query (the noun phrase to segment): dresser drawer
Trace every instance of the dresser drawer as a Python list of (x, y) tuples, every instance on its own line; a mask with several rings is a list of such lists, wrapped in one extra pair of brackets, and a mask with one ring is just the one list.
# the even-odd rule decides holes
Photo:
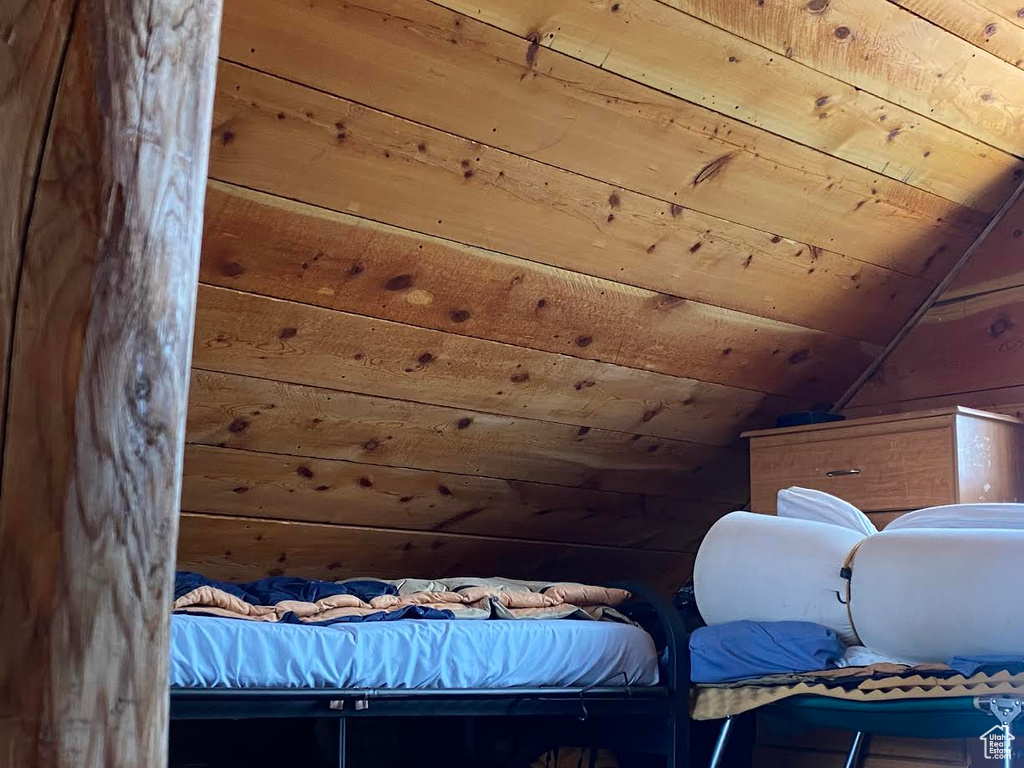
[(858, 429), (838, 429), (820, 433), (821, 439), (809, 439), (805, 436), (798, 440), (753, 441), (751, 448), (752, 508), (756, 512), (775, 512), (777, 491), (792, 486), (800, 486), (824, 491), (844, 499), (864, 511), (905, 510), (956, 502), (957, 486), (954, 455), (954, 433), (950, 424), (936, 427), (879, 434), (876, 430), (858, 435)]

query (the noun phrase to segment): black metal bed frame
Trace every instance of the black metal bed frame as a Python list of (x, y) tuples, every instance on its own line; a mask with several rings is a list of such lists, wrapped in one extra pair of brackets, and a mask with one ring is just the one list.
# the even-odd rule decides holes
[(346, 768), (349, 722), (367, 718), (409, 716), (515, 717), (522, 716), (608, 718), (608, 726), (601, 729), (601, 745), (665, 755), (667, 768), (687, 768), (690, 736), (688, 634), (678, 611), (667, 601), (643, 585), (630, 582), (617, 585), (632, 592), (634, 601), (646, 602), (657, 617), (658, 627), (654, 634), (668, 650), (660, 685), (639, 687), (598, 685), (585, 687), (512, 689), (435, 689), (415, 690), (393, 689), (171, 689), (171, 720), (194, 720), (269, 718), (314, 718), (332, 722), (337, 732), (337, 768)]

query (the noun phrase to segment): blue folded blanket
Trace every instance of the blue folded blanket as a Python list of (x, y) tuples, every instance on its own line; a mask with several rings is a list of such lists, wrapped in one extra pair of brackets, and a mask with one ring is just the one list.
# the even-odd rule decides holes
[(948, 660), (947, 665), (967, 677), (973, 676), (979, 672), (1007, 671), (1013, 674), (1024, 672), (1024, 655), (980, 655), (978, 656), (957, 656)]
[(806, 672), (836, 667), (844, 652), (844, 646), (833, 630), (814, 623), (793, 621), (769, 622), (739, 621), (696, 629), (690, 636), (691, 678), (694, 683), (714, 684), (774, 674)]

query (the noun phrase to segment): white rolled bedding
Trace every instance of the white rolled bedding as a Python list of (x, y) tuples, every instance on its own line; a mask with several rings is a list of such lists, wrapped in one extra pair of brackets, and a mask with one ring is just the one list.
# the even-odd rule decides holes
[(696, 556), (694, 571), (695, 598), (702, 616), (709, 626), (742, 620), (761, 621), (808, 621), (832, 628), (846, 644), (852, 644), (857, 640), (846, 607), (847, 582), (840, 576), (844, 561), (853, 547), (864, 538), (863, 534), (836, 525), (799, 519), (790, 519), (746, 512), (732, 512), (716, 522), (705, 537)]
[[(695, 597), (702, 616), (711, 625), (740, 620), (767, 621), (802, 620), (832, 628), (847, 644), (859, 643), (875, 653), (916, 662), (943, 662), (954, 656), (1024, 654), (1024, 610), (1018, 585), (1024, 558), (1024, 504), (960, 505), (916, 511), (879, 533), (865, 516), (850, 505), (816, 491), (793, 489), (779, 493), (780, 516), (789, 504), (791, 517), (732, 512), (715, 523), (699, 549), (694, 570)], [(821, 502), (821, 519), (813, 519), (816, 500)]]

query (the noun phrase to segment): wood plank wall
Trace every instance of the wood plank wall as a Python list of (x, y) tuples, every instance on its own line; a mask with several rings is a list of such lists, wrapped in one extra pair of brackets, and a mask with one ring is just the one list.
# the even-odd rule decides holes
[(874, 377), (860, 390), (845, 412), (849, 415), (871, 415), (929, 408), (946, 405), (965, 405), (1024, 417), (1024, 238), (1024, 203), (1016, 204), (935, 305), (901, 343)]
[(73, 4), (70, 0), (35, 0), (29, 3), (0, 5), (0, 29), (6, 30), (4, 58), (0, 71), (0, 165), (4, 172), (0, 174), (0, 461), (3, 456), (8, 380), (14, 330), (14, 315), (30, 210), (35, 192), (51, 110), (57, 89), (62, 61), (71, 29)]
[[(266, 573), (428, 575), (470, 571), (603, 581), (637, 575), (670, 587), (687, 575), (701, 534), (718, 515), (747, 501), (746, 456), (736, 437), (743, 428), (772, 425), (776, 414), (834, 400), (865, 369), (987, 222), (1020, 175), (1024, 140), (1011, 129), (1024, 97), (1024, 72), (962, 39), (884, 0), (859, 4), (762, 2), (749, 15), (697, 0), (485, 0), (368, 0), (359, 4), (297, 0), (229, 0), (226, 5), (214, 123), (186, 461), (180, 565), (220, 576), (249, 579)], [(913, 62), (938, 50), (926, 84)]]

